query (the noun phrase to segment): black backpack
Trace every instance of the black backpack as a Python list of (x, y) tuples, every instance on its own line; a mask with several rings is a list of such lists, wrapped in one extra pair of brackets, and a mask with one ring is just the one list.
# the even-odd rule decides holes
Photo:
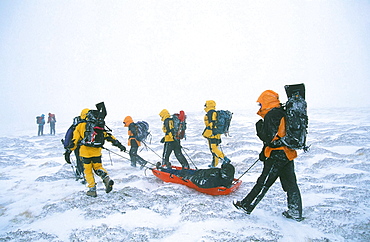
[(91, 147), (101, 147), (104, 145), (105, 139), (104, 133), (106, 132), (105, 127), (105, 123), (104, 119), (107, 114), (104, 103), (100, 103), (96, 104), (97, 109), (99, 110), (90, 110), (87, 114), (86, 127), (84, 135), (84, 139), (81, 141), (81, 145), (83, 145)]
[(139, 121), (135, 123), (136, 131), (137, 132), (135, 139), (141, 142), (146, 140), (150, 133), (149, 130), (149, 124), (145, 121)]
[(305, 100), (305, 87), (303, 83), (302, 84), (288, 85), (284, 86), (288, 99), (285, 105), (286, 131), (286, 136), (282, 137), (281, 140), (286, 146), (292, 149), (302, 149), (306, 151), (310, 148), (306, 146), (306, 137), (307, 133), (308, 125), (307, 104)]

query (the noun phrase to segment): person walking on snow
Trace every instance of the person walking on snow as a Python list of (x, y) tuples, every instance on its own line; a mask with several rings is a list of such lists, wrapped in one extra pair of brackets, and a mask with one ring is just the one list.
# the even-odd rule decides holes
[[(86, 194), (89, 196), (95, 197), (97, 196), (96, 189), (96, 183), (94, 177), (93, 171), (102, 179), (106, 189), (105, 190), (107, 194), (113, 189), (114, 182), (109, 176), (107, 170), (103, 167), (101, 158), (102, 154), (101, 151), (103, 147), (92, 147), (81, 144), (79, 151), (80, 156), (83, 163), (84, 169), (85, 178), (88, 184), (89, 189)], [(81, 140), (84, 140), (87, 122), (80, 122), (76, 127), (73, 133), (73, 147), (70, 147), (72, 151), (76, 149), (79, 145)], [(122, 151), (126, 151), (126, 148), (112, 135), (104, 131), (104, 135), (105, 139), (113, 144), (113, 145), (118, 147)], [(87, 109), (82, 109), (80, 117), (81, 119), (88, 120), (87, 114), (91, 110)]]
[(38, 124), (38, 136), (42, 136), (43, 135), (43, 131), (45, 123), (45, 117), (44, 119), (45, 115), (43, 114), (40, 116), (38, 116), (36, 117), (37, 121), (36, 123)]
[(189, 169), (189, 165), (188, 162), (182, 153), (181, 148), (180, 140), (175, 138), (174, 122), (170, 114), (167, 109), (163, 109), (159, 114), (163, 123), (162, 129), (165, 134), (165, 138), (162, 138), (161, 143), (164, 143), (163, 157), (163, 161), (162, 165), (164, 165), (168, 168), (171, 168), (171, 163), (169, 162), (169, 158), (173, 150), (177, 159), (180, 163), (181, 164), (183, 169)]
[(129, 153), (131, 161), (131, 165), (132, 167), (136, 167), (136, 166), (137, 161), (141, 166), (141, 170), (147, 163), (147, 161), (146, 161), (141, 157), (137, 154), (138, 149), (141, 144), (136, 138), (137, 136), (137, 131), (136, 126), (131, 116), (126, 116), (123, 122), (124, 126), (124, 127), (128, 127), (128, 136), (129, 134), (128, 145), (131, 147)]
[(265, 90), (259, 97), (257, 101), (261, 107), (257, 113), (263, 118), (256, 123), (257, 136), (263, 141), (263, 148), (259, 158), (264, 164), (262, 172), (253, 188), (243, 200), (234, 202), (235, 207), (245, 210), (247, 214), (250, 214), (258, 203), (264, 196), (273, 183), (279, 178), (283, 189), (287, 194), (287, 200), (288, 210), (282, 212), (284, 216), (298, 221), (302, 221), (302, 203), (301, 196), (294, 169), (294, 160), (297, 156), (297, 152), (284, 145), (278, 138), (286, 136), (285, 123), (285, 113), (280, 103), (278, 94), (271, 90)]
[(48, 115), (48, 119), (47, 123), (51, 124), (50, 125), (50, 135), (55, 135), (55, 125), (56, 121), (55, 114), (53, 114), (49, 113)]
[(204, 116), (205, 130), (203, 131), (203, 135), (208, 141), (209, 147), (213, 157), (211, 165), (208, 166), (211, 167), (217, 167), (220, 158), (223, 159), (223, 163), (230, 163), (230, 161), (218, 147), (221, 142), (221, 134), (214, 134), (214, 130), (216, 126), (217, 117), (217, 113), (215, 109), (216, 107), (216, 102), (212, 100), (208, 100), (207, 102), (206, 100), (204, 111), (205, 109), (206, 115)]

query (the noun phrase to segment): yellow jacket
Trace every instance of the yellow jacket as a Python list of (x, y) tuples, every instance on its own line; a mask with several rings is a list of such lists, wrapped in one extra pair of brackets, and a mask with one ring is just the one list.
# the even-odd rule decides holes
[(161, 121), (163, 121), (162, 131), (165, 133), (164, 141), (167, 142), (175, 141), (172, 133), (174, 129), (174, 123), (172, 119), (171, 118), (170, 120), (171, 116), (167, 109), (163, 109), (159, 114), (160, 118), (161, 116)]
[[(83, 145), (81, 145), (79, 150), (81, 158), (82, 157), (89, 158), (94, 157), (98, 157), (102, 155), (101, 152), (102, 148), (100, 147), (91, 147)], [(86, 128), (86, 122), (82, 122), (77, 125), (73, 133), (73, 139), (74, 147), (70, 149), (74, 151), (77, 147), (80, 141), (84, 139), (84, 135)], [(87, 119), (87, 113), (91, 110), (87, 109), (83, 109), (80, 115), (81, 119)], [(113, 135), (107, 134), (105, 131), (103, 136), (113, 138), (111, 139), (116, 140), (116, 139)]]
[(221, 134), (219, 134), (213, 135), (213, 130), (215, 123), (215, 122), (217, 119), (217, 112), (213, 111), (210, 121), (208, 115), (208, 111), (215, 110), (216, 106), (216, 102), (212, 100), (207, 100), (209, 101), (206, 101), (205, 107), (204, 109), (207, 114), (204, 117), (204, 122), (206, 127), (202, 135), (206, 138), (213, 139), (221, 139)]

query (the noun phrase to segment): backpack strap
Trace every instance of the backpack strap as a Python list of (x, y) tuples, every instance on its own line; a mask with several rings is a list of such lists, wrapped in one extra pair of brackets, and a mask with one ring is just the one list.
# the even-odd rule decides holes
[(216, 120), (211, 119), (213, 118), (213, 114), (217, 111), (215, 110), (209, 110), (206, 115), (208, 120), (209, 125), (211, 123), (213, 123), (212, 128), (215, 128), (215, 123), (216, 125), (217, 117)]
[(168, 118), (164, 120), (164, 125), (166, 129), (166, 135), (169, 135), (167, 134), (172, 133), (173, 137), (174, 136), (174, 132), (173, 127), (171, 130), (169, 123), (172, 119), (172, 123), (173, 122), (173, 118)]
[(137, 124), (135, 123), (130, 123), (130, 124), (128, 128), (129, 131), (131, 131), (132, 135), (129, 136), (129, 138), (135, 138), (137, 135)]

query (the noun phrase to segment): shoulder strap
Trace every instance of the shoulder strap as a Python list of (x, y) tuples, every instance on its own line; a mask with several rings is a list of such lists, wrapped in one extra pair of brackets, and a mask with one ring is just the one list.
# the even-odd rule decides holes
[(128, 128), (130, 132), (131, 130), (132, 135), (135, 136), (137, 135), (137, 131), (138, 125), (135, 123), (130, 123), (129, 127)]
[(172, 119), (173, 122), (173, 118), (168, 118), (164, 120), (164, 125), (166, 129), (166, 134), (169, 134), (171, 131), (169, 124), (169, 123)]
[(217, 120), (212, 120), (213, 114), (213, 113), (217, 111), (215, 110), (209, 110), (206, 115), (207, 115), (208, 120), (209, 124), (210, 122), (214, 122)]

